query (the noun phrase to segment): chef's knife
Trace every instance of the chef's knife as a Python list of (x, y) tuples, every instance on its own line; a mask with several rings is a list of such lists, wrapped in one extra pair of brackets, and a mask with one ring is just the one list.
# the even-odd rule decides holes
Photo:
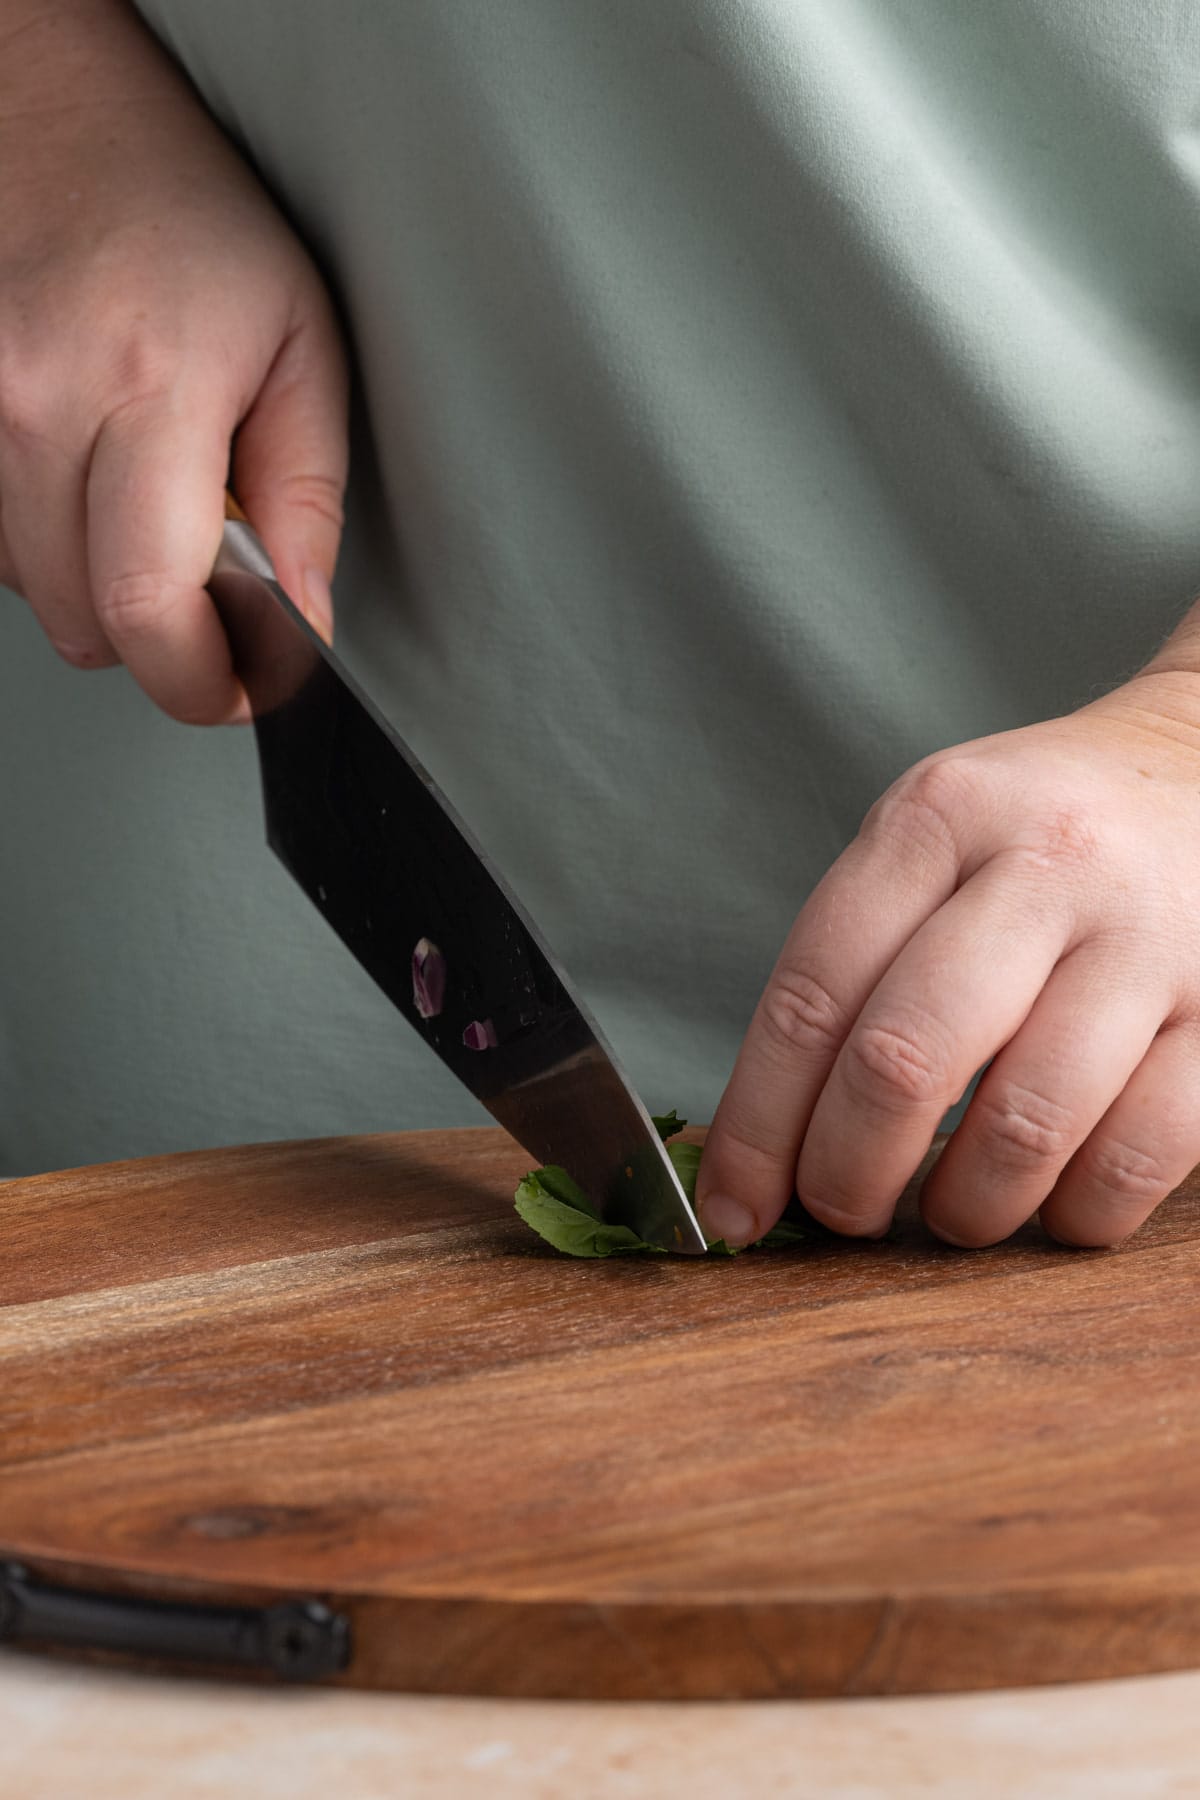
[(357, 959), (431, 1049), (538, 1163), (558, 1163), (583, 1187), (605, 1219), (628, 1224), (647, 1241), (677, 1252), (703, 1253), (706, 1241), (649, 1115), (535, 925), (401, 737), (365, 696), (282, 590), (261, 541), (230, 501), (221, 547), (209, 585), (254, 715), (269, 845)]

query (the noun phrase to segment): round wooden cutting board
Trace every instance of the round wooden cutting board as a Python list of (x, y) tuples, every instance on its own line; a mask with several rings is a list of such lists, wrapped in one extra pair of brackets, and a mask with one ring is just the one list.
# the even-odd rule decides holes
[(1189, 1183), (1119, 1252), (1074, 1252), (1050, 1245), (1033, 1225), (996, 1250), (959, 1253), (925, 1236), (910, 1192), (891, 1238), (877, 1244), (834, 1240), (728, 1260), (645, 1258), (582, 1264), (551, 1253), (514, 1216), (510, 1197), (529, 1159), (498, 1129), (249, 1147), (17, 1180), (0, 1187), (0, 1627), (20, 1645), (114, 1642), (156, 1666), (266, 1668), (339, 1683), (453, 1693), (658, 1698), (915, 1692), (1112, 1676), (1200, 1663), (1200, 1185)]

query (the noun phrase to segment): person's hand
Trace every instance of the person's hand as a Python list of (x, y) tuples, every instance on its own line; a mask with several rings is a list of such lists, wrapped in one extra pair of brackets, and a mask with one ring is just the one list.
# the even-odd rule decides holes
[(0, 581), (25, 597), (59, 655), (83, 669), (123, 662), (161, 708), (180, 720), (212, 724), (247, 716), (216, 610), (203, 590), (219, 544), (232, 445), (232, 484), (275, 563), (282, 584), (327, 637), (332, 629), (329, 587), (338, 545), (346, 464), (346, 372), (332, 308), (310, 259), (270, 198), (124, 0), (0, 0)]
[(1048, 1234), (1072, 1245), (1111, 1246), (1133, 1231), (1200, 1158), (1200, 674), (1152, 670), (1075, 714), (943, 751), (919, 762), (885, 794), (800, 912), (757, 1009), (707, 1139), (698, 1179), (698, 1208), (709, 1235), (746, 1243), (768, 1230), (794, 1191), (817, 1220), (848, 1236), (882, 1236), (945, 1111), (992, 1059), (922, 1192), (922, 1216), (935, 1235), (962, 1247), (999, 1242), (1039, 1210)]

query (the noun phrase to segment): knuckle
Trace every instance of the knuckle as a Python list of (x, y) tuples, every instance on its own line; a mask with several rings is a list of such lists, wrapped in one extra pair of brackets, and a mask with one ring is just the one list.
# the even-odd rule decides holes
[(1066, 1108), (1040, 1093), (1016, 1083), (1007, 1082), (979, 1092), (973, 1107), (975, 1132), (990, 1163), (1012, 1170), (1036, 1169), (1065, 1162), (1073, 1150), (1077, 1136), (1074, 1119)]
[(171, 585), (167, 579), (155, 572), (128, 572), (113, 578), (97, 596), (97, 611), (101, 618), (118, 636), (139, 637), (156, 630), (169, 604)]
[(971, 781), (964, 767), (949, 757), (924, 762), (911, 769), (889, 788), (870, 810), (864, 823), (864, 830), (902, 839), (906, 843), (916, 840), (938, 850), (956, 849), (956, 824), (961, 815)]
[(169, 393), (180, 366), (180, 347), (168, 340), (145, 319), (124, 320), (124, 329), (114, 333), (115, 339), (106, 371), (105, 387), (113, 400), (108, 410), (110, 418), (128, 412), (135, 417), (143, 406), (161, 404), (163, 397)]
[(806, 970), (785, 963), (777, 969), (763, 997), (761, 1017), (767, 1032), (775, 1047), (789, 1054), (799, 1052), (806, 1055), (835, 1052), (844, 1034), (844, 1013), (826, 987)]
[(1017, 850), (1019, 858), (1036, 876), (1091, 869), (1101, 852), (1101, 832), (1095, 816), (1082, 803), (1070, 802), (1059, 806), (1035, 826)]
[(22, 445), (41, 443), (48, 435), (50, 428), (50, 396), (54, 391), (54, 386), (45, 380), (40, 369), (31, 361), (24, 365), (8, 357), (0, 358), (0, 435), (18, 451)]
[(731, 1104), (731, 1096), (723, 1099), (711, 1126), (705, 1147), (704, 1170), (705, 1185), (718, 1181), (716, 1173), (718, 1164), (739, 1170), (745, 1180), (749, 1176), (754, 1184), (765, 1189), (777, 1184), (785, 1168), (790, 1179), (792, 1158), (781, 1146), (778, 1129), (773, 1129), (769, 1121), (756, 1124), (754, 1115), (738, 1105)]
[(887, 1107), (910, 1107), (944, 1101), (953, 1085), (945, 1057), (929, 1043), (930, 1036), (899, 1022), (871, 1021), (859, 1026), (847, 1041), (845, 1048), (847, 1079), (856, 1098)]
[[(115, 298), (103, 285), (79, 295), (70, 307), (46, 314), (37, 329), (0, 332), (0, 439), (14, 456), (33, 448), (67, 454), (85, 451), (97, 431), (112, 427), (139, 430), (146, 412), (183, 403), (176, 387), (185, 344), (182, 324), (165, 314), (130, 310), (124, 283)], [(79, 329), (78, 320), (87, 320), (86, 332)]]
[(0, 434), (17, 450), (23, 445), (58, 447), (60, 443), (82, 441), (87, 434), (86, 420), (138, 429), (145, 410), (163, 405), (179, 360), (167, 347), (143, 333), (126, 334), (102, 359), (86, 365), (65, 364), (60, 350), (53, 357), (24, 346), (15, 354), (0, 354)]
[(1128, 1142), (1110, 1137), (1100, 1137), (1088, 1146), (1084, 1161), (1089, 1188), (1122, 1208), (1155, 1202), (1166, 1194), (1172, 1185), (1169, 1174), (1160, 1158)]
[[(292, 473), (281, 478), (272, 490), (271, 498), (292, 510), (307, 514), (340, 534), (344, 525), (343, 484), (333, 476), (313, 473)], [(268, 496), (261, 485), (257, 489), (247, 488), (240, 495), (249, 514), (254, 517), (260, 510), (262, 503)]]

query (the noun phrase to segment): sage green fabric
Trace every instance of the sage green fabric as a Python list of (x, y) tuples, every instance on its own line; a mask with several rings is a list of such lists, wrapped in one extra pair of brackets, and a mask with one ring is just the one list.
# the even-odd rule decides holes
[[(932, 748), (1061, 712), (1134, 671), (1200, 587), (1200, 8), (1180, 0), (353, 0), (145, 0), (144, 11), (287, 208), (330, 276), (353, 336), (361, 384), (349, 528), (337, 589), (342, 649), (523, 894), (652, 1106), (708, 1117), (783, 936), (806, 894), (887, 783)], [(481, 1116), (389, 1011), (260, 847), (251, 738), (172, 727), (120, 675), (83, 677), (57, 665), (16, 601), (0, 613), (5, 760), (0, 908), (0, 1154), (9, 1172), (162, 1149), (273, 1136), (468, 1121)]]

